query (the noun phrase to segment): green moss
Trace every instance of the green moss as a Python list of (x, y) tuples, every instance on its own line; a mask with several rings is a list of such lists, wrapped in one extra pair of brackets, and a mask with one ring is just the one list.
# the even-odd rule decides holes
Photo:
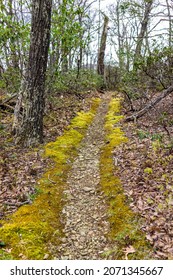
[(71, 125), (72, 125), (73, 128), (85, 128), (87, 125), (88, 121), (90, 122), (93, 118), (93, 113), (91, 112), (86, 113), (84, 112), (78, 112), (77, 117), (73, 120)]
[[(83, 135), (74, 129), (72, 127), (70, 130), (65, 132), (63, 136), (58, 137), (56, 141), (54, 142), (50, 142), (50, 143), (46, 145), (45, 156), (53, 157), (56, 163), (61, 164), (65, 164), (67, 161), (71, 152), (73, 149), (73, 147), (76, 147), (81, 141), (83, 137)], [(87, 121), (85, 121), (85, 127), (88, 125), (86, 124), (90, 123), (91, 119), (88, 123)]]
[(153, 169), (148, 167), (144, 169), (144, 173), (148, 174), (152, 174), (153, 173)]
[(156, 153), (160, 150), (161, 146), (161, 144), (159, 140), (154, 141), (152, 143), (152, 147), (155, 153)]
[(111, 100), (108, 113), (106, 117), (105, 125), (106, 137), (106, 143), (102, 150), (100, 160), (101, 187), (105, 194), (107, 198), (108, 206), (108, 213), (110, 225), (110, 229), (109, 238), (115, 241), (116, 247), (111, 251), (105, 254), (114, 259), (124, 259), (125, 256), (123, 252), (124, 249), (131, 245), (135, 248), (135, 252), (133, 254), (129, 254), (129, 259), (144, 259), (149, 258), (150, 247), (147, 241), (146, 241), (144, 233), (140, 231), (140, 220), (138, 216), (133, 213), (128, 204), (126, 196), (125, 196), (121, 182), (119, 178), (115, 177), (115, 168), (113, 163), (113, 159), (112, 152), (114, 148), (121, 144), (126, 142), (127, 140), (122, 131), (120, 127), (114, 127), (122, 118), (122, 116), (118, 116), (120, 109), (120, 104), (121, 100), (117, 98)]
[(5, 249), (0, 249), (0, 260), (13, 260), (12, 255), (11, 257), (11, 253), (10, 255)]
[(99, 105), (101, 100), (99, 98), (95, 98), (91, 100), (93, 101), (92, 103), (91, 110), (88, 112), (78, 112), (76, 117), (72, 120), (70, 127), (70, 128), (81, 129), (85, 129), (87, 126), (87, 124), (92, 122), (95, 112), (95, 110), (98, 106)]
[(123, 119), (123, 116), (118, 115), (118, 114), (120, 110), (120, 105), (121, 99), (113, 98), (112, 99), (109, 105), (109, 110), (107, 115), (106, 116), (105, 128), (108, 132), (107, 137), (106, 135), (108, 142), (109, 140), (109, 147), (113, 148), (122, 143), (127, 141), (127, 138), (123, 135), (125, 134), (121, 131), (120, 127), (115, 127), (116, 124), (119, 123), (120, 120)]
[[(48, 170), (38, 182), (36, 186), (39, 190), (32, 204), (20, 207), (17, 212), (10, 216), (5, 220), (1, 221), (2, 226), (0, 229), (1, 240), (7, 244), (6, 248), (0, 250), (0, 259), (43, 259), (45, 255), (49, 255), (48, 259), (52, 259), (56, 253), (56, 249), (60, 242), (60, 237), (62, 237), (62, 227), (60, 219), (61, 212), (63, 205), (62, 201), (65, 184), (67, 178), (67, 174), (71, 167), (70, 163), (74, 158), (77, 153), (77, 148), (79, 145), (85, 134), (86, 129), (92, 121), (100, 102), (101, 101), (98, 99), (93, 100), (91, 108), (89, 112), (84, 112), (80, 113), (73, 119), (71, 124), (62, 136), (58, 137), (55, 142), (48, 143), (45, 147), (45, 156), (53, 158), (55, 165), (51, 170)], [(80, 132), (75, 129), (80, 128)]]

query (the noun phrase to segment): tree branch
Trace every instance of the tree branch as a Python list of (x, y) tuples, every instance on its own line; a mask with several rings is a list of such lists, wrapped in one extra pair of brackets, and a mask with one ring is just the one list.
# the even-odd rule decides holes
[(141, 117), (146, 114), (149, 110), (162, 100), (164, 98), (170, 94), (173, 93), (173, 85), (170, 86), (170, 87), (165, 90), (162, 91), (160, 95), (155, 98), (155, 99), (150, 101), (143, 109), (132, 115), (127, 117), (125, 120), (126, 122), (135, 120)]

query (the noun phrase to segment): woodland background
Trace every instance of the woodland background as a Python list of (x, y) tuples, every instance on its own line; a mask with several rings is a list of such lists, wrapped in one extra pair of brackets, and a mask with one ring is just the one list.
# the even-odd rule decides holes
[[(123, 96), (124, 130), (130, 141), (125, 146), (114, 152), (115, 163), (127, 195), (131, 197), (131, 207), (145, 218), (143, 229), (155, 249), (156, 258), (173, 258), (172, 245), (173, 230), (172, 223), (172, 216), (173, 196), (172, 192), (173, 178), (173, 137), (173, 114), (172, 103), (173, 81), (173, 2), (169, 0), (145, 0), (131, 1), (117, 0), (103, 9), (100, 1), (78, 0), (53, 0), (51, 7), (52, 12), (49, 20), (51, 24), (49, 45), (45, 70), (45, 86), (39, 103), (43, 102), (41, 119), (42, 127), (38, 133), (42, 135), (34, 141), (28, 141), (30, 136), (26, 134), (27, 141), (17, 141), (24, 134), (21, 128), (24, 121), (18, 123), (18, 132), (13, 130), (15, 113), (18, 108), (19, 120), (24, 120), (28, 107), (27, 98), (17, 107), (23, 86), (28, 78), (28, 72), (33, 77), (43, 67), (39, 67), (40, 60), (37, 61), (35, 71), (31, 67), (33, 60), (29, 59), (37, 53), (33, 51), (34, 34), (39, 34), (40, 30), (33, 32), (31, 19), (34, 13), (31, 7), (41, 1), (19, 0), (0, 0), (0, 122), (1, 170), (0, 184), (1, 218), (13, 212), (21, 205), (30, 203), (40, 189), (35, 189), (34, 185), (51, 161), (42, 157), (43, 149), (43, 144), (39, 145), (43, 140), (47, 143), (63, 133), (64, 129), (75, 115), (77, 111), (86, 110), (90, 107), (91, 96), (101, 96), (105, 90), (118, 91)], [(43, 84), (39, 74), (37, 83)], [(51, 4), (51, 0), (44, 1)], [(36, 50), (39, 45), (35, 43)]]

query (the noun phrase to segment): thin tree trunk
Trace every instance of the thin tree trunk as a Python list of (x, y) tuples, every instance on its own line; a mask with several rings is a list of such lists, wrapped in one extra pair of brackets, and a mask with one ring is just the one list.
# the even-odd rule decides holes
[(143, 43), (144, 37), (146, 33), (149, 20), (149, 16), (152, 8), (153, 0), (148, 0), (150, 1), (145, 1), (147, 2), (145, 8), (144, 17), (141, 23), (141, 27), (138, 37), (135, 51), (134, 60), (134, 68), (136, 68), (136, 64), (138, 60), (141, 56), (142, 45)]
[[(83, 33), (81, 30), (79, 37), (80, 35), (80, 40), (79, 55), (79, 63), (78, 61), (79, 65), (79, 73), (81, 69), (82, 69), (83, 57), (83, 50), (82, 41), (83, 37)], [(78, 18), (80, 26), (82, 27), (82, 14), (80, 14)]]
[(61, 68), (63, 74), (66, 74), (68, 71), (68, 53), (69, 51), (67, 47), (66, 46), (67, 43), (66, 43), (62, 46), (61, 51), (62, 58), (61, 56), (62, 61)]
[[(14, 69), (19, 69), (19, 59), (17, 53), (17, 49), (16, 42), (12, 39), (14, 38), (10, 37), (10, 52), (12, 65)], [(15, 20), (14, 19), (13, 6), (13, 0), (8, 0), (8, 9), (9, 7), (8, 16), (9, 16), (11, 21)]]
[(98, 74), (104, 77), (104, 67), (105, 69), (104, 61), (106, 45), (108, 29), (109, 18), (105, 15), (104, 20), (104, 25), (101, 38), (100, 47), (99, 51), (98, 58), (97, 70)]
[[(170, 1), (166, 0), (167, 9), (168, 13), (169, 23), (169, 48), (171, 52), (172, 44), (172, 20), (171, 11), (170, 7), (169, 2)], [(172, 64), (172, 60), (170, 52), (168, 55), (169, 71), (171, 70)]]
[[(118, 40), (118, 56), (120, 71), (124, 70), (125, 63), (124, 62), (124, 54), (123, 56), (124, 50), (124, 38), (121, 34), (120, 27), (120, 21), (121, 23), (120, 17), (120, 13), (119, 11), (120, 7), (120, 3), (118, 0), (116, 8), (117, 24)], [(124, 29), (123, 32), (124, 34)]]
[(173, 93), (173, 85), (170, 86), (170, 87), (163, 91), (162, 91), (160, 95), (155, 98), (155, 99), (150, 101), (143, 109), (136, 113), (131, 116), (128, 117), (124, 120), (128, 122), (128, 121), (132, 121), (137, 119), (143, 116), (144, 115), (158, 103), (164, 98), (170, 94)]
[(16, 143), (20, 143), (24, 146), (29, 146), (37, 144), (43, 142), (43, 119), (45, 100), (44, 102), (45, 77), (47, 65), (48, 51), (50, 39), (50, 30), (51, 16), (52, 0), (32, 0), (32, 12), (31, 35), (31, 39), (29, 55), (29, 59), (26, 79), (23, 82), (16, 106), (14, 115), (13, 130), (14, 134), (15, 132)]

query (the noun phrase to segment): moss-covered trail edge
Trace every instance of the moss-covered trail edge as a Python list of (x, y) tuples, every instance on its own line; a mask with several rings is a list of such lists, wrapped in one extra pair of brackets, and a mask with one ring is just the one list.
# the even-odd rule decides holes
[(59, 243), (60, 236), (62, 236), (61, 219), (60, 215), (62, 207), (62, 199), (63, 191), (66, 181), (68, 172), (72, 165), (73, 160), (77, 154), (77, 150), (81, 142), (85, 135), (87, 128), (91, 123), (97, 111), (101, 100), (95, 97), (92, 101), (91, 109), (87, 112), (79, 112), (67, 128), (62, 136), (58, 137), (56, 141), (48, 143), (45, 147), (45, 157), (51, 157), (54, 161), (54, 167), (48, 170), (37, 183), (38, 194), (31, 205), (25, 205), (21, 207), (13, 214), (0, 222), (1, 226), (0, 231), (0, 238), (6, 246), (0, 249), (0, 259), (14, 259), (18, 260), (23, 259), (52, 259)]
[[(38, 194), (31, 205), (25, 205), (19, 208), (17, 212), (10, 216), (5, 220), (1, 221), (0, 238), (6, 245), (5, 247), (0, 249), (0, 259), (54, 259), (63, 234), (61, 219), (61, 211), (63, 208), (63, 192), (66, 185), (67, 175), (71, 168), (74, 160), (78, 153), (78, 148), (88, 128), (97, 112), (101, 99), (93, 99), (92, 105), (90, 111), (86, 112), (79, 112), (67, 128), (62, 136), (58, 137), (55, 142), (48, 143), (45, 147), (45, 156), (52, 157), (55, 163), (53, 168), (49, 169), (37, 183)], [(140, 217), (130, 209), (127, 197), (125, 196), (121, 182), (115, 175), (116, 171), (113, 158), (113, 151), (119, 145), (124, 145), (128, 140), (123, 133), (120, 121), (124, 117), (120, 115), (121, 105), (121, 98), (117, 98), (117, 94), (109, 94), (112, 95), (105, 121), (104, 130), (105, 128), (105, 144), (101, 147), (100, 164), (100, 187), (107, 201), (107, 208), (110, 226), (110, 231), (108, 235), (108, 240), (112, 242), (112, 249), (104, 253), (103, 259), (151, 259), (151, 248), (145, 237), (144, 233), (140, 230), (141, 222)]]
[(129, 204), (129, 198), (125, 196), (122, 184), (120, 180), (116, 175), (116, 167), (114, 163), (113, 152), (118, 145), (124, 145), (128, 140), (123, 132), (121, 120), (124, 118), (120, 115), (122, 98), (115, 94), (115, 97), (111, 99), (105, 121), (105, 130), (106, 134), (105, 145), (101, 148), (100, 165), (100, 185), (102, 190), (107, 198), (108, 210), (110, 227), (109, 238), (113, 242), (112, 250), (106, 252), (106, 257), (109, 259), (152, 259), (152, 249), (144, 234), (140, 229), (142, 224), (141, 217), (131, 210)]

